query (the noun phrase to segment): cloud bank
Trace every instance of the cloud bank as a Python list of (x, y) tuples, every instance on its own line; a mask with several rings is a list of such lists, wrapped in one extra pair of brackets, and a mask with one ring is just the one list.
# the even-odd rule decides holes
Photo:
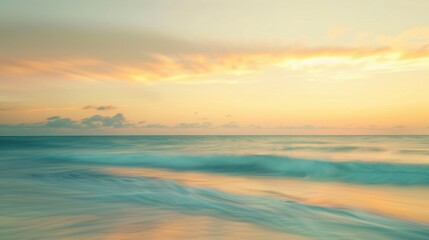
[(151, 129), (163, 129), (167, 128), (176, 129), (185, 129), (230, 128), (238, 127), (238, 125), (233, 122), (215, 127), (212, 122), (185, 122), (169, 125), (158, 123), (148, 123), (145, 121), (132, 122), (128, 121), (122, 113), (117, 113), (117, 114), (110, 116), (95, 115), (85, 118), (79, 120), (75, 120), (67, 117), (55, 116), (48, 117), (45, 121), (33, 123), (9, 124), (0, 124), (0, 130), (5, 129), (13, 130), (14, 129), (43, 129), (47, 130), (52, 129), (86, 130), (100, 130), (107, 129), (130, 128), (142, 129), (146, 128)]
[[(250, 129), (255, 130), (254, 134), (257, 134), (260, 129), (271, 131), (272, 134), (302, 133), (307, 134), (313, 132), (318, 132), (328, 130), (338, 130), (369, 131), (375, 133), (382, 131), (386, 132), (398, 133), (398, 130), (402, 130), (406, 127), (401, 125), (388, 127), (376, 126), (340, 126), (318, 125), (309, 125), (311, 124), (298, 125), (262, 126), (258, 124), (240, 124), (234, 121), (221, 124), (217, 124), (210, 122), (182, 122), (170, 125), (161, 123), (149, 123), (144, 121), (131, 122), (121, 112), (110, 116), (94, 115), (79, 120), (67, 117), (53, 116), (47, 118), (41, 122), (13, 124), (0, 124), (0, 135), (31, 135), (38, 134), (42, 135), (59, 134), (97, 134), (124, 133), (124, 131), (130, 134), (142, 134), (148, 132), (152, 134), (165, 134), (178, 133), (185, 134), (190, 133), (197, 134), (201, 131), (215, 132), (219, 133), (220, 130), (227, 134), (233, 131), (246, 131)], [(419, 131), (422, 129), (413, 129)]]

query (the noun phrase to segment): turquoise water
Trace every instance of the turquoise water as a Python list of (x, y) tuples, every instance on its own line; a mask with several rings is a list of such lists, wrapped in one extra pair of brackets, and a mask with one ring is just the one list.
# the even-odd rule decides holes
[(429, 239), (429, 205), (426, 200), (429, 196), (429, 136), (109, 136), (71, 137), (0, 137), (0, 239), (292, 239)]

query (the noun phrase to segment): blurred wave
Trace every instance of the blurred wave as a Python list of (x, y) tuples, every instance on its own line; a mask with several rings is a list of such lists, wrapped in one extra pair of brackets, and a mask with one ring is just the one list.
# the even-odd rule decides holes
[[(423, 200), (429, 196), (429, 165), (420, 160), (407, 163), (406, 159), (390, 162), (388, 158), (377, 161), (337, 160), (341, 154), (360, 152), (364, 158), (364, 152), (378, 154), (390, 152), (393, 146), (403, 146), (394, 150), (399, 160), (403, 156), (411, 157), (422, 152), (401, 155), (402, 150), (424, 150), (427, 138), (419, 137), (408, 137), (396, 138), (363, 136), (356, 138), (310, 136), (306, 137), (202, 137), (174, 137), (170, 136), (144, 137), (0, 137), (0, 238), (5, 239), (231, 239), (239, 238), (254, 239), (365, 239), (427, 239), (429, 235), (429, 221), (418, 221), (423, 218), (402, 218), (403, 214), (386, 214), (396, 211), (427, 211), (429, 206)], [(276, 154), (275, 149), (283, 151), (287, 145), (299, 145), (318, 144), (309, 148), (319, 153), (306, 158)], [(353, 204), (326, 204), (310, 199), (324, 199), (319, 194), (331, 194), (338, 191), (331, 199), (344, 195), (344, 199), (353, 199)], [(127, 174), (127, 170), (121, 171), (105, 171), (112, 167), (131, 170), (144, 169), (165, 169), (171, 172), (142, 171), (137, 174)], [(269, 187), (262, 184), (287, 184), (275, 179), (295, 179), (306, 183), (290, 182), (280, 189)], [(406, 197), (394, 198), (411, 191), (419, 191), (415, 196), (422, 199), (415, 202)], [(261, 190), (258, 194), (246, 190), (248, 184), (260, 184)], [(305, 194), (306, 200), (296, 190), (301, 187), (315, 186)], [(178, 176), (190, 182), (199, 182), (211, 179), (210, 183), (191, 184), (177, 180)], [(396, 194), (370, 195), (371, 191), (383, 191)], [(360, 206), (358, 202), (381, 205), (376, 207)], [(174, 172), (199, 174), (173, 176)], [(373, 186), (378, 186), (370, 191), (362, 191)], [(392, 204), (397, 201), (410, 201), (399, 204)], [(360, 147), (343, 147), (356, 145), (356, 139)], [(396, 205), (394, 210), (382, 211)], [(235, 145), (238, 153), (231, 152)], [(335, 156), (324, 158), (327, 153)], [(239, 178), (242, 183), (234, 184)], [(354, 185), (362, 189), (357, 191)]]
[(335, 162), (316, 160), (300, 159), (266, 155), (206, 155), (202, 156), (186, 155), (160, 155), (138, 154), (112, 154), (108, 155), (98, 154), (91, 155), (49, 155), (43, 156), (43, 159), (59, 162), (75, 162), (91, 164), (123, 166), (132, 166), (169, 169), (180, 171), (199, 171), (228, 174), (235, 174), (255, 176), (270, 176), (300, 178), (321, 181), (334, 181), (351, 182), (361, 184), (384, 184), (407, 185), (429, 185), (429, 165), (407, 164), (396, 164), (368, 162)]

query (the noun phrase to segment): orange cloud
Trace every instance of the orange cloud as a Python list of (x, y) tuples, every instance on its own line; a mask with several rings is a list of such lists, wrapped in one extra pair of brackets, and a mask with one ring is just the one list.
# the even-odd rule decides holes
[(429, 44), (429, 27), (413, 27), (415, 28), (408, 29), (402, 32), (396, 36), (388, 36), (382, 35), (377, 37), (377, 39), (381, 44), (393, 47), (397, 47), (406, 48), (410, 46), (411, 45), (420, 46), (422, 45), (426, 47), (426, 49)]
[[(125, 80), (142, 82), (165, 81), (183, 81), (216, 75), (236, 75), (258, 73), (271, 68), (281, 68), (293, 71), (299, 70), (321, 72), (334, 68), (337, 73), (340, 67), (348, 74), (340, 74), (337, 78), (356, 78), (369, 73), (378, 72), (406, 71), (424, 69), (429, 69), (429, 28), (421, 27), (408, 30), (394, 37), (378, 36), (378, 42), (382, 43), (382, 47), (307, 47), (301, 46), (277, 48), (256, 48), (235, 47), (213, 44), (209, 45), (199, 44), (168, 38), (164, 36), (117, 34), (116, 38), (112, 39), (112, 33), (94, 33), (86, 31), (74, 30), (73, 34), (69, 36), (67, 31), (55, 29), (39, 29), (38, 35), (32, 37), (38, 40), (33, 48), (29, 42), (19, 47), (24, 50), (5, 48), (16, 40), (13, 36), (20, 37), (27, 32), (25, 28), (18, 34), (10, 30), (6, 45), (2, 46), (7, 53), (0, 55), (0, 75), (17, 78), (27, 78), (31, 77), (94, 80)], [(52, 47), (43, 41), (50, 32), (59, 32), (64, 37), (55, 42)], [(44, 55), (35, 50), (38, 46), (45, 50)], [(333, 29), (334, 35), (338, 35), (341, 29)], [(74, 41), (79, 36), (81, 41)]]
[(249, 52), (210, 54), (184, 54), (179, 56), (157, 55), (150, 60), (126, 64), (114, 63), (97, 59), (77, 59), (51, 60), (47, 59), (14, 61), (0, 64), (0, 74), (18, 77), (33, 76), (47, 76), (71, 79), (79, 79), (102, 80), (108, 79), (147, 82), (159, 80), (178, 80), (199, 78), (204, 76), (218, 74), (245, 74), (259, 72), (270, 67), (279, 67), (293, 70), (306, 69), (320, 69), (337, 66), (360, 67), (361, 71), (402, 71), (425, 68), (429, 67), (429, 51), (427, 47), (412, 51), (397, 50), (389, 48), (368, 49), (348, 48), (288, 49), (276, 52)]

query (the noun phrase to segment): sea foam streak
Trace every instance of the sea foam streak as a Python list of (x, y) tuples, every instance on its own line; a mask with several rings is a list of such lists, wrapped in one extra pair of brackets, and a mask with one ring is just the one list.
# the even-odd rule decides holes
[(129, 166), (157, 168), (161, 168), (182, 171), (199, 171), (228, 174), (234, 174), (254, 176), (270, 176), (300, 178), (321, 181), (335, 181), (350, 182), (362, 184), (383, 184), (406, 185), (429, 185), (429, 165), (403, 164), (378, 163), (370, 162), (335, 162), (316, 160), (300, 159), (284, 157), (260, 155), (231, 155), (227, 156), (223, 155), (209, 155), (201, 156), (189, 155), (185, 156), (181, 155), (115, 154), (105, 155), (101, 154), (97, 155), (50, 155), (44, 156), (44, 159), (60, 162), (74, 162), (104, 165)]
[[(382, 161), (332, 160), (340, 157), (346, 151), (368, 151), (368, 148), (332, 148), (332, 158), (318, 157), (304, 158), (271, 154), (256, 154), (254, 146), (259, 146), (260, 152), (270, 152), (280, 144), (288, 145), (302, 142), (320, 145), (343, 145), (344, 138), (304, 137), (186, 137), (44, 137), (0, 138), (0, 235), (6, 239), (102, 239), (108, 236), (137, 236), (144, 238), (151, 236), (162, 239), (195, 238), (230, 239), (239, 229), (222, 227), (229, 223), (243, 223), (247, 231), (254, 231), (257, 239), (270, 236), (274, 239), (306, 238), (315, 239), (428, 239), (429, 227), (423, 215), (418, 218), (401, 218), (405, 215), (394, 211), (407, 211), (407, 204), (396, 204), (396, 210), (383, 211), (383, 207), (389, 208), (389, 203), (398, 200), (388, 195), (362, 195), (366, 189), (375, 188), (385, 192), (402, 194), (408, 191), (421, 191), (414, 196), (423, 197), (428, 188), (429, 165), (421, 161), (423, 157), (419, 154), (419, 161)], [(257, 194), (243, 189), (233, 189), (246, 187), (246, 178), (250, 178), (247, 184), (259, 184), (265, 180), (280, 183), (288, 181), (306, 182), (301, 186), (314, 186), (313, 192), (307, 192), (305, 201), (294, 195), (294, 188), (282, 187), (283, 195), (271, 194), (276, 188), (262, 188)], [(384, 141), (406, 146), (414, 151), (425, 145), (425, 138), (385, 138), (358, 137), (353, 139), (361, 145), (373, 144), (375, 149), (388, 149)], [(317, 190), (321, 187), (335, 189), (350, 198), (350, 204), (337, 205), (310, 200), (315, 198), (329, 200), (319, 195), (333, 192)], [(427, 209), (424, 201), (413, 201), (401, 198), (409, 204), (422, 203), (408, 210)], [(192, 184), (177, 180), (177, 176), (189, 182), (218, 178), (210, 184)], [(227, 145), (235, 143), (240, 152), (226, 154)], [(152, 169), (152, 173), (128, 174), (126, 170)], [(365, 203), (380, 205), (376, 207), (358, 205), (361, 198), (373, 199)], [(197, 222), (203, 217), (213, 223), (214, 229)], [(230, 188), (221, 186), (237, 179), (244, 182), (240, 184), (229, 184)], [(171, 171), (170, 177), (163, 177), (159, 171)], [(398, 152), (398, 158), (415, 156)], [(186, 173), (196, 173), (188, 180)], [(340, 193), (331, 198), (334, 203), (335, 197), (342, 197)], [(165, 229), (158, 226), (177, 226)], [(172, 237), (171, 232), (181, 233)], [(173, 173), (182, 174), (174, 177)], [(123, 169), (117, 171), (107, 169)]]

